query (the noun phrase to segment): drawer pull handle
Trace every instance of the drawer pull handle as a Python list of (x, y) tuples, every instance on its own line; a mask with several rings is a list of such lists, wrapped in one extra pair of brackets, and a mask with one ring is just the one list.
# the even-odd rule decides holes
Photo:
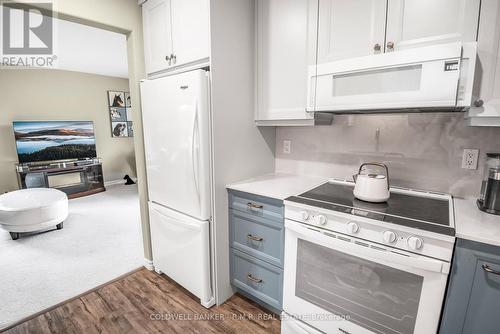
[(248, 208), (251, 209), (263, 209), (263, 205), (253, 204), (255, 203), (248, 202), (247, 205)]
[(255, 283), (262, 283), (263, 281), (264, 280), (260, 279), (253, 277), (253, 276), (250, 272), (247, 276), (247, 279)]
[(492, 269), (487, 265), (483, 264), (482, 266), (483, 270), (487, 272), (488, 273), (496, 275), (500, 275), (500, 271), (496, 271)]
[(257, 237), (250, 234), (248, 234), (247, 237), (249, 240), (261, 242), (264, 240), (262, 237)]

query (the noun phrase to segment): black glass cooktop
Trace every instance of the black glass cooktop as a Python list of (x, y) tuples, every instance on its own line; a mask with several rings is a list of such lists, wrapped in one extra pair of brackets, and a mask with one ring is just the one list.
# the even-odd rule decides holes
[(286, 199), (289, 201), (300, 203), (363, 217), (414, 228), (421, 229), (443, 234), (454, 236), (455, 232), (454, 228), (450, 227), (450, 204), (448, 200), (435, 198), (431, 198), (391, 192), (390, 199), (384, 203), (371, 203), (362, 201), (355, 198), (353, 194), (353, 186), (335, 183), (326, 183), (320, 186), (298, 196), (293, 196)]

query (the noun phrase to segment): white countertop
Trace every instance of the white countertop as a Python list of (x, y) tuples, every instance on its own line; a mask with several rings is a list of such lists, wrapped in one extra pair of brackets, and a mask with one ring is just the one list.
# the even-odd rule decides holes
[(470, 240), (493, 245), (500, 246), (500, 216), (498, 215), (488, 214), (479, 210), (476, 204), (476, 199), (464, 199), (454, 198), (455, 219), (456, 237), (458, 238)]
[(286, 174), (277, 173), (275, 174), (269, 174), (246, 180), (225, 186), (226, 188), (272, 198), (283, 200), (292, 195), (297, 195), (328, 181), (329, 180), (322, 177), (316, 177)]
[[(454, 204), (456, 237), (483, 243), (500, 246), (500, 216), (484, 213), (477, 208), (476, 199), (469, 198), (467, 199), (454, 198)], [(318, 177), (276, 173), (265, 175), (228, 185), (228, 189), (240, 191), (282, 200), (290, 196), (297, 195), (328, 181), (326, 178)]]

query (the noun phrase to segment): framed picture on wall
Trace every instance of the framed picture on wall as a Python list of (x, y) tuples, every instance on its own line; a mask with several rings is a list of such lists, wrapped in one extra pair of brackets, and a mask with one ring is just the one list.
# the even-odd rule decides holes
[(127, 108), (131, 108), (132, 104), (131, 106), (131, 100), (130, 93), (126, 92), (125, 95), (125, 105)]
[(125, 107), (125, 103), (126, 99), (125, 96), (125, 92), (113, 91), (108, 91), (108, 98), (109, 106), (112, 107), (117, 107), (121, 108)]
[(112, 136), (115, 138), (124, 137), (128, 137), (128, 127), (127, 122), (112, 122)]
[(127, 122), (128, 129), (128, 133), (129, 137), (133, 137), (134, 132), (133, 127), (133, 122)]
[(110, 112), (110, 116), (112, 121), (127, 121), (127, 113), (126, 108), (117, 108), (111, 107), (109, 108)]
[(132, 109), (130, 108), (126, 108), (126, 116), (128, 121), (131, 122), (133, 121)]
[(110, 114), (111, 132), (113, 138), (133, 137), (133, 121), (131, 109), (131, 100), (129, 92), (110, 90), (107, 93), (109, 116)]

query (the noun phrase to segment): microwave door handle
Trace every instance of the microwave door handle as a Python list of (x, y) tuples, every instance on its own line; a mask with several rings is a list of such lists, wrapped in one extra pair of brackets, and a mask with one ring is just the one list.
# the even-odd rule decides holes
[(387, 251), (380, 251), (363, 246), (358, 245), (344, 241), (339, 240), (324, 234), (315, 229), (309, 228), (304, 228), (300, 226), (296, 226), (296, 223), (286, 221), (286, 228), (292, 230), (300, 235), (308, 237), (312, 241), (316, 240), (326, 247), (354, 256), (378, 262), (400, 265), (406, 267), (410, 267), (432, 272), (443, 272), (443, 262), (438, 260), (416, 257), (411, 257)]

